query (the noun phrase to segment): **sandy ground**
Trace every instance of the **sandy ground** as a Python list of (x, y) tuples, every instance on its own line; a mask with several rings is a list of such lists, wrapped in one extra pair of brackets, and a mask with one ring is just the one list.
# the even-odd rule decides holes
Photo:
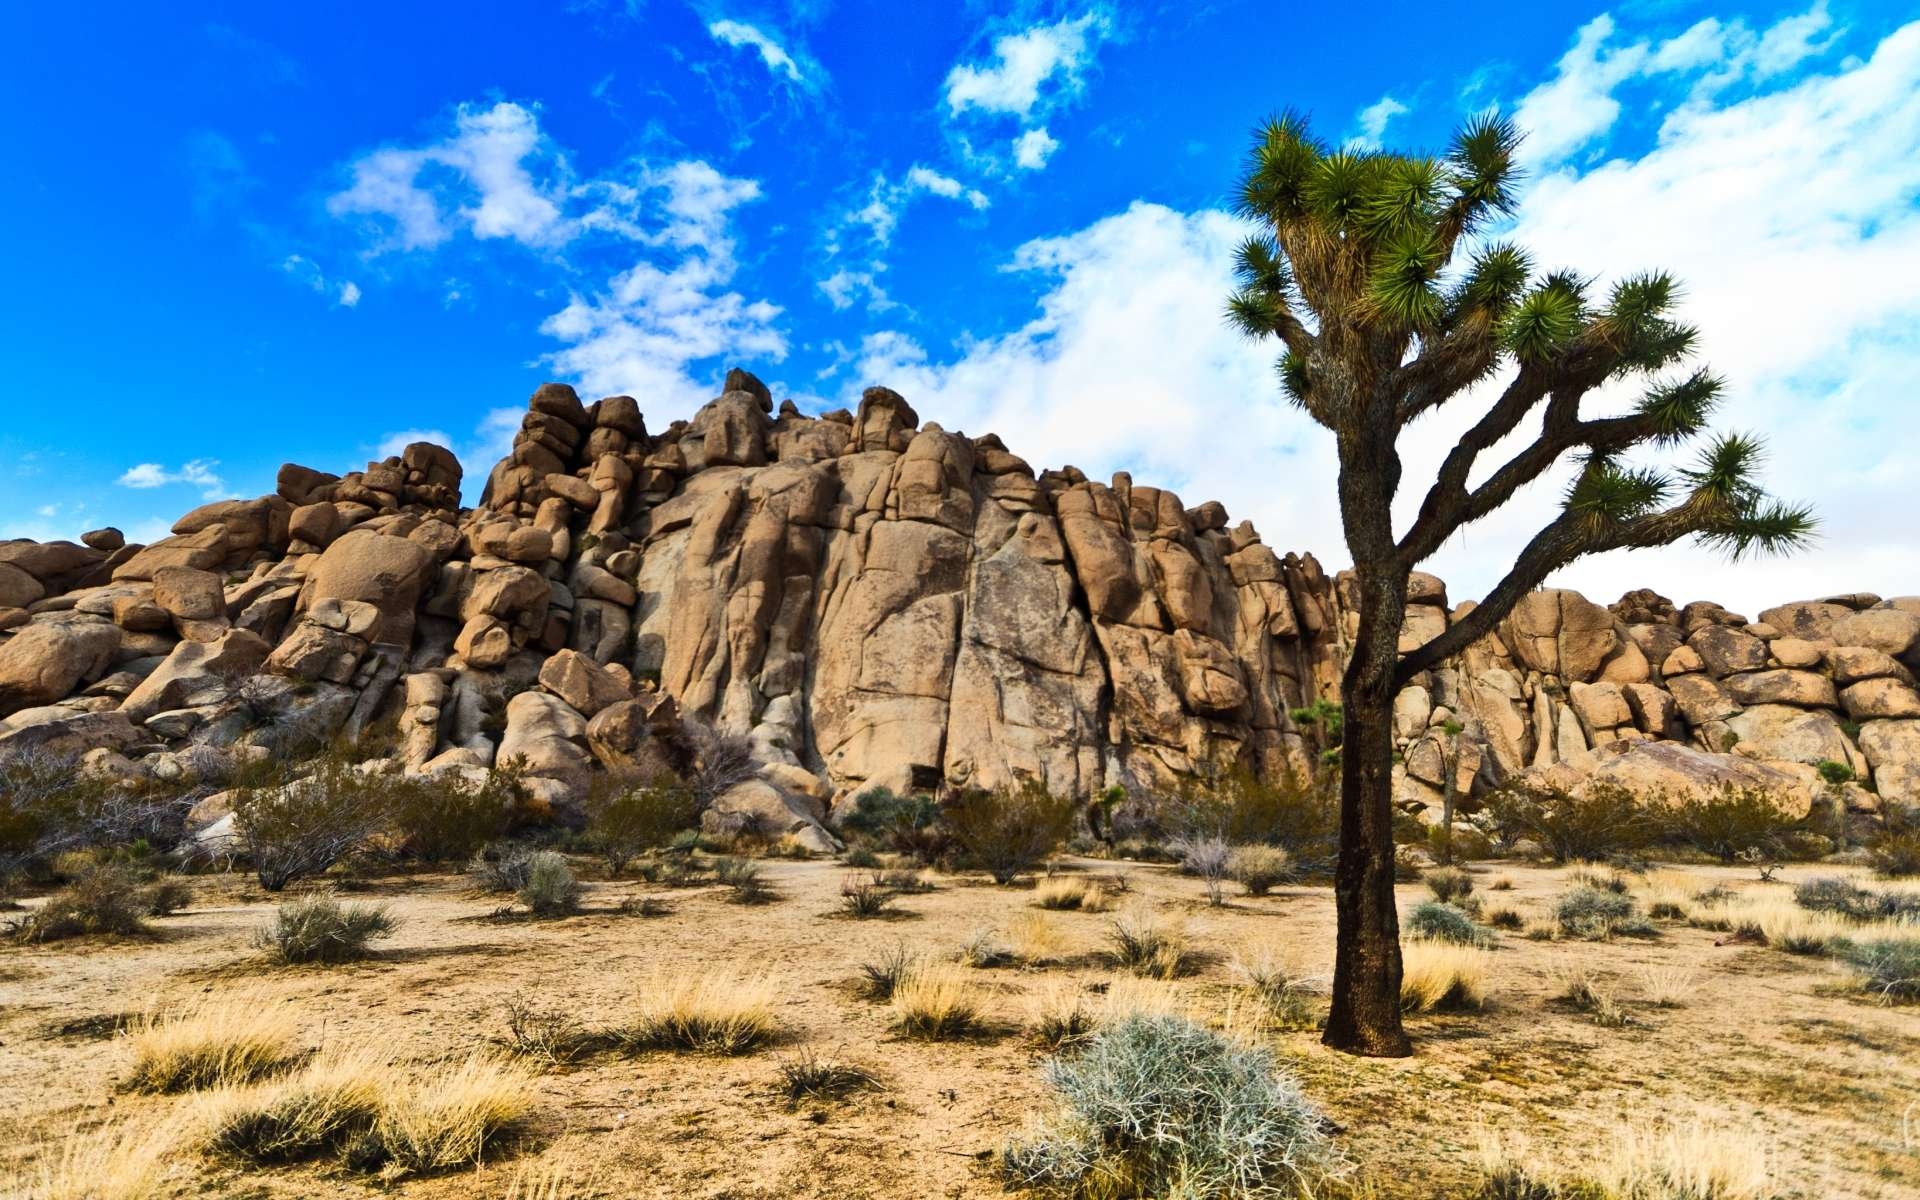
[[(126, 1059), (111, 1030), (120, 1015), (228, 989), (259, 988), (299, 1004), (310, 1046), (368, 1042), (418, 1061), (461, 1055), (501, 1034), (506, 1001), (520, 995), (593, 1021), (616, 1021), (648, 975), (722, 968), (771, 977), (781, 997), (782, 1044), (744, 1057), (604, 1056), (541, 1074), (539, 1117), (516, 1151), (474, 1172), (383, 1187), (331, 1165), (247, 1172), (189, 1155), (178, 1194), (229, 1197), (506, 1195), (515, 1172), (560, 1155), (571, 1164), (578, 1195), (728, 1199), (981, 1197), (1003, 1194), (990, 1154), (1046, 1100), (1037, 1069), (1044, 1056), (1022, 1032), (1029, 994), (1061, 978), (1096, 984), (1120, 975), (1101, 956), (1112, 914), (1046, 913), (1067, 946), (1061, 963), (975, 971), (994, 1028), (968, 1041), (924, 1044), (894, 1034), (885, 1007), (860, 998), (853, 984), (860, 965), (898, 942), (939, 955), (1032, 909), (1029, 890), (940, 876), (938, 891), (902, 898), (897, 918), (853, 921), (838, 913), (839, 864), (777, 861), (764, 864), (780, 898), (767, 906), (736, 906), (719, 887), (671, 890), (626, 882), (592, 884), (586, 914), (547, 922), (488, 920), (499, 904), (452, 875), (376, 879), (359, 894), (388, 902), (403, 924), (373, 962), (337, 968), (271, 968), (249, 944), (273, 902), (237, 877), (198, 878), (196, 906), (161, 923), (158, 940), (0, 949), (0, 1164), (20, 1163), (78, 1126), (164, 1112), (192, 1101), (115, 1094)], [(1466, 1186), (1483, 1130), (1522, 1131), (1536, 1144), (1578, 1158), (1625, 1121), (1706, 1113), (1759, 1127), (1773, 1142), (1788, 1195), (1811, 1197), (1920, 1196), (1920, 1009), (1879, 1007), (1843, 991), (1833, 966), (1667, 922), (1656, 940), (1541, 943), (1503, 932), (1494, 951), (1494, 1001), (1484, 1013), (1412, 1018), (1417, 1056), (1394, 1062), (1356, 1060), (1321, 1049), (1312, 1031), (1264, 1035), (1340, 1125), (1343, 1151), (1385, 1196), (1434, 1197)], [(1071, 862), (1069, 869), (1126, 873), (1136, 902), (1184, 924), (1212, 962), (1174, 987), (1195, 1011), (1217, 1021), (1243, 1000), (1230, 960), (1235, 951), (1271, 941), (1302, 971), (1329, 971), (1334, 914), (1327, 888), (1295, 888), (1208, 909), (1199, 884), (1152, 865)], [(779, 1062), (806, 1047), (870, 1067), (886, 1086), (842, 1102), (790, 1104), (776, 1088)], [(1562, 871), (1495, 862), (1472, 868), (1485, 901), (1543, 915), (1565, 883)], [(1584, 961), (1614, 983), (1633, 1021), (1610, 1029), (1554, 1000), (1556, 967)], [(1702, 985), (1685, 1007), (1662, 1011), (1642, 1002), (1641, 967), (1690, 963)], [(1736, 889), (1785, 888), (1808, 867), (1763, 885), (1747, 870), (1693, 868)], [(634, 894), (660, 895), (670, 910), (657, 918), (619, 915), (612, 906)], [(1426, 894), (1412, 883), (1401, 888), (1403, 912)]]

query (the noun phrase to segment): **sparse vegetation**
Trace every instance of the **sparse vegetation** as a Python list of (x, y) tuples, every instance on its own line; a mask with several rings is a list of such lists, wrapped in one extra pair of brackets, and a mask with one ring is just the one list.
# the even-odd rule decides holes
[(921, 962), (910, 969), (895, 985), (890, 1000), (896, 1025), (907, 1035), (925, 1040), (945, 1040), (967, 1035), (979, 1026), (979, 1014), (972, 985), (965, 974), (950, 964)]
[(475, 853), (468, 863), (468, 875), (474, 887), (483, 893), (496, 894), (511, 894), (519, 892), (526, 884), (535, 850), (527, 846), (511, 844), (495, 844)]
[(1540, 786), (1502, 788), (1488, 797), (1487, 808), (1500, 839), (1509, 845), (1525, 838), (1540, 846), (1554, 862), (1604, 858), (1608, 855), (1642, 850), (1657, 841), (1663, 824), (1653, 803), (1620, 786), (1596, 782), (1578, 793)]
[[(843, 833), (923, 862), (932, 862), (944, 851), (947, 835), (941, 820), (940, 808), (931, 797), (920, 795), (899, 795), (884, 788), (869, 788), (855, 795), (853, 808), (842, 821)], [(857, 846), (849, 849), (848, 866), (871, 866), (879, 864), (854, 861), (853, 855), (862, 852), (872, 855), (871, 847)]]
[(1261, 1003), (1275, 1027), (1288, 1030), (1313, 1028), (1317, 1022), (1317, 1006), (1325, 983), (1295, 973), (1278, 950), (1271, 945), (1257, 947), (1234, 958), (1234, 968)]
[(616, 772), (596, 777), (588, 793), (586, 808), (588, 838), (605, 860), (609, 874), (618, 877), (642, 851), (664, 844), (679, 833), (696, 825), (701, 808), (695, 790), (670, 774), (638, 781)]
[(835, 1058), (821, 1055), (809, 1048), (804, 1048), (793, 1058), (779, 1063), (781, 1088), (789, 1101), (840, 1099), (857, 1091), (880, 1086), (877, 1077), (866, 1068)]
[(364, 959), (370, 955), (369, 942), (390, 935), (398, 925), (385, 906), (343, 903), (329, 894), (314, 894), (279, 905), (271, 923), (256, 936), (256, 944), (286, 964), (334, 964)]
[(1049, 1060), (1043, 1072), (1059, 1108), (1001, 1151), (1001, 1169), (1010, 1184), (1083, 1195), (1274, 1198), (1296, 1194), (1332, 1153), (1319, 1112), (1264, 1050), (1240, 1045), (1180, 1017), (1140, 1015), (1122, 1019), (1092, 1035), (1081, 1049)]
[(987, 871), (997, 883), (1005, 884), (1038, 866), (1065, 840), (1071, 830), (1077, 807), (1071, 797), (1053, 795), (1041, 781), (1028, 779), (1016, 786), (987, 790), (967, 790), (943, 807), (942, 816), (966, 865)]
[(882, 1002), (890, 1001), (901, 982), (918, 966), (918, 957), (909, 951), (904, 943), (897, 943), (877, 957), (861, 965), (861, 991), (867, 998)]
[(1631, 1123), (1620, 1127), (1611, 1144), (1583, 1155), (1577, 1169), (1564, 1169), (1535, 1155), (1524, 1143), (1490, 1139), (1481, 1148), (1481, 1182), (1475, 1200), (1557, 1200), (1562, 1197), (1584, 1200), (1776, 1200), (1781, 1196), (1768, 1143), (1750, 1128), (1724, 1126), (1698, 1117), (1690, 1121), (1653, 1124)]
[(1054, 1051), (1080, 1042), (1090, 1035), (1098, 1023), (1096, 1010), (1085, 990), (1071, 981), (1056, 981), (1040, 990), (1029, 998), (1030, 1016), (1028, 1026), (1031, 1036), (1042, 1047)]
[(1209, 836), (1176, 839), (1170, 848), (1179, 856), (1179, 867), (1182, 873), (1198, 877), (1204, 885), (1209, 904), (1217, 907), (1225, 904), (1224, 882), (1228, 876), (1231, 848), (1222, 838)]
[(383, 779), (340, 756), (329, 754), (315, 759), (312, 771), (303, 778), (283, 783), (239, 789), (233, 804), (236, 825), (244, 837), (261, 888), (276, 893), (295, 880), (322, 873), (377, 832), (385, 822)]
[(525, 881), (518, 891), (517, 898), (534, 915), (542, 917), (562, 916), (578, 911), (580, 895), (580, 887), (565, 857), (554, 851), (538, 851), (528, 861)]
[(1561, 896), (1554, 907), (1554, 918), (1560, 933), (1568, 937), (1589, 940), (1608, 940), (1620, 935), (1645, 936), (1653, 932), (1652, 928), (1639, 914), (1637, 906), (1631, 897), (1621, 892), (1599, 888), (1584, 883), (1575, 886)]
[(1472, 876), (1463, 868), (1443, 866), (1426, 870), (1421, 878), (1437, 901), (1446, 904), (1452, 904), (1471, 895), (1474, 889)]
[(1194, 965), (1194, 955), (1184, 933), (1160, 921), (1142, 906), (1123, 913), (1112, 922), (1109, 931), (1111, 955), (1115, 963), (1141, 976), (1170, 979), (1186, 972)]
[(1778, 797), (1762, 788), (1726, 786), (1711, 796), (1672, 806), (1666, 814), (1668, 839), (1728, 863), (1759, 853), (1777, 855), (1784, 852), (1785, 836), (1796, 822), (1787, 816)]
[(1556, 970), (1559, 987), (1558, 998), (1576, 1010), (1592, 1017), (1596, 1023), (1604, 1027), (1620, 1027), (1631, 1023), (1629, 1015), (1619, 1004), (1612, 989), (1604, 985), (1587, 965), (1564, 961)]
[(735, 903), (753, 905), (768, 903), (776, 898), (759, 865), (748, 859), (724, 857), (714, 860), (713, 869), (716, 880), (731, 891), (730, 899)]
[(298, 1024), (286, 1003), (254, 994), (208, 998), (176, 1009), (150, 1011), (131, 1021), (124, 1036), (130, 1066), (121, 1086), (127, 1091), (169, 1093), (251, 1083), (283, 1067), (294, 1057)]
[(1489, 952), (1477, 947), (1437, 941), (1415, 941), (1404, 946), (1401, 1003), (1403, 1010), (1414, 1013), (1482, 1009), (1488, 996)]
[(397, 774), (379, 777), (377, 784), (367, 784), (377, 792), (379, 807), (404, 851), (414, 858), (433, 863), (466, 860), (489, 843), (505, 835), (526, 802), (519, 769), (510, 763), (487, 772), (485, 780), (476, 784), (452, 772), (429, 775)]
[(144, 917), (152, 911), (150, 893), (136, 884), (129, 874), (111, 867), (90, 867), (67, 887), (52, 894), (38, 907), (13, 924), (10, 932), (20, 941), (47, 942), (94, 935), (140, 936), (150, 932)]
[(1248, 845), (1234, 848), (1228, 858), (1226, 868), (1228, 876), (1242, 885), (1248, 895), (1257, 897), (1269, 894), (1273, 888), (1290, 880), (1293, 874), (1292, 863), (1286, 851), (1278, 847), (1259, 845)]
[(770, 1043), (778, 1033), (772, 984), (763, 978), (750, 978), (729, 972), (713, 971), (654, 977), (641, 988), (637, 1011), (621, 1035), (628, 1049), (686, 1051), (724, 1055), (742, 1054)]
[(1643, 967), (1640, 973), (1641, 985), (1648, 1002), (1659, 1008), (1669, 1009), (1682, 1007), (1696, 994), (1700, 986), (1699, 973), (1693, 966), (1683, 964), (1664, 966), (1650, 965)]
[(1841, 937), (1831, 944), (1836, 957), (1854, 972), (1861, 989), (1888, 1003), (1920, 1003), (1920, 935), (1855, 940)]
[(881, 885), (875, 875), (848, 877), (842, 881), (840, 892), (843, 909), (851, 917), (862, 919), (880, 916), (889, 911), (896, 894)]
[(1795, 886), (1794, 901), (1805, 909), (1834, 913), (1859, 920), (1920, 921), (1920, 893), (1890, 889), (1870, 889), (1844, 877), (1826, 876), (1806, 880)]
[(1488, 931), (1475, 923), (1471, 916), (1453, 905), (1437, 901), (1427, 901), (1418, 905), (1408, 917), (1408, 933), (1415, 937), (1481, 947), (1491, 941)]
[(1055, 876), (1041, 881), (1035, 888), (1033, 902), (1040, 908), (1061, 911), (1075, 910), (1089, 912), (1104, 911), (1110, 904), (1110, 897), (1103, 885), (1080, 876)]

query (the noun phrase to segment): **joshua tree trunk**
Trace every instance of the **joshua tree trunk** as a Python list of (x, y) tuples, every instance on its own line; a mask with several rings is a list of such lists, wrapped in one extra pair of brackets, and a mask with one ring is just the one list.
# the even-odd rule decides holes
[(1360, 570), (1361, 623), (1344, 678), (1340, 840), (1335, 883), (1339, 919), (1332, 1007), (1322, 1041), (1330, 1047), (1376, 1057), (1401, 1057), (1412, 1053), (1400, 1014), (1401, 957), (1394, 889), (1394, 848), (1392, 824), (1392, 710), (1399, 635), (1404, 616), (1406, 581), (1403, 573), (1387, 571)]

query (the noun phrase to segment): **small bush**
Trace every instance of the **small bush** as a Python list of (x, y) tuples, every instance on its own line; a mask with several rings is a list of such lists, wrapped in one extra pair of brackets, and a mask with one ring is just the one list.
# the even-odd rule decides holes
[(850, 877), (842, 881), (840, 892), (843, 907), (850, 916), (861, 919), (884, 915), (889, 909), (895, 897), (893, 892), (881, 886), (875, 876)]
[(1861, 920), (1881, 920), (1912, 921), (1920, 918), (1920, 894), (1889, 889), (1869, 889), (1843, 877), (1828, 876), (1811, 879), (1798, 884), (1795, 889), (1795, 902), (1805, 909), (1834, 913)]
[(334, 964), (364, 959), (370, 956), (369, 942), (391, 935), (398, 923), (382, 905), (343, 904), (329, 894), (316, 894), (279, 905), (271, 923), (255, 937), (255, 944), (286, 964)]
[(1699, 977), (1695, 968), (1685, 965), (1662, 967), (1648, 965), (1640, 971), (1642, 986), (1648, 1001), (1656, 1007), (1669, 1009), (1682, 1007), (1699, 989)]
[(590, 1030), (568, 1011), (541, 1008), (526, 997), (516, 996), (507, 1000), (505, 1007), (507, 1033), (500, 1043), (512, 1053), (554, 1066), (570, 1065), (592, 1052), (617, 1042), (615, 1038)]
[(1416, 942), (1403, 946), (1401, 1001), (1402, 1010), (1415, 1013), (1482, 1009), (1486, 1001), (1489, 952), (1480, 948), (1445, 942)]
[(660, 857), (648, 858), (639, 863), (636, 873), (647, 883), (671, 887), (684, 887), (696, 885), (703, 880), (699, 866), (684, 854), (673, 853)]
[(742, 1054), (771, 1042), (779, 1031), (773, 1008), (774, 992), (769, 981), (718, 972), (657, 977), (643, 986), (635, 1016), (624, 1034), (624, 1042), (630, 1049), (687, 1051), (723, 1055)]
[(1042, 881), (1035, 887), (1033, 903), (1040, 908), (1059, 911), (1079, 910), (1092, 912), (1103, 911), (1108, 902), (1106, 891), (1100, 884), (1079, 876), (1055, 876)]
[(1842, 938), (1831, 944), (1835, 956), (1855, 972), (1863, 989), (1890, 1003), (1920, 1003), (1920, 937), (1897, 937), (1856, 941)]
[(891, 1000), (901, 981), (907, 977), (917, 965), (919, 958), (908, 951), (903, 942), (884, 952), (879, 958), (862, 963), (861, 991), (868, 999), (884, 1002)]
[(819, 1055), (810, 1049), (803, 1049), (795, 1058), (779, 1063), (781, 1089), (791, 1102), (806, 1099), (827, 1100), (840, 1099), (857, 1091), (880, 1086), (877, 1077), (865, 1068), (833, 1058)]
[(873, 877), (876, 885), (899, 894), (923, 894), (934, 890), (934, 884), (918, 871), (894, 868), (875, 871)]
[(740, 783), (756, 778), (759, 773), (750, 739), (742, 735), (721, 731), (699, 720), (687, 719), (682, 722), (685, 737), (693, 752), (693, 763), (687, 778), (701, 809), (706, 808), (720, 795)]
[(1097, 1013), (1083, 988), (1071, 982), (1061, 981), (1040, 990), (1029, 1001), (1030, 1015), (1028, 1027), (1033, 1040), (1046, 1049), (1055, 1050), (1082, 1042), (1091, 1034), (1098, 1024)]
[(1778, 797), (1761, 788), (1738, 788), (1728, 785), (1709, 797), (1674, 806), (1666, 816), (1671, 839), (1729, 864), (1756, 852), (1778, 853), (1795, 821), (1787, 816)]
[(849, 867), (867, 870), (879, 870), (883, 865), (879, 854), (871, 848), (866, 846), (855, 845), (849, 847), (841, 857), (842, 863)]
[[(860, 792), (855, 798), (853, 808), (841, 822), (843, 832), (924, 862), (931, 862), (943, 852), (946, 838), (939, 806), (932, 798), (922, 795), (898, 795), (885, 788), (873, 788)], [(849, 851), (848, 865), (858, 867), (879, 865), (853, 861), (852, 855), (861, 847)]]
[(150, 932), (143, 918), (150, 909), (145, 893), (127, 873), (114, 868), (100, 867), (88, 869), (69, 886), (49, 896), (44, 903), (12, 926), (13, 936), (23, 941), (46, 942), (92, 935), (138, 936)]
[(1509, 787), (1498, 790), (1488, 797), (1487, 807), (1496, 831), (1508, 845), (1524, 838), (1536, 842), (1556, 862), (1593, 859), (1642, 850), (1655, 843), (1663, 830), (1663, 810), (1625, 787), (1591, 783), (1579, 796), (1562, 789)]
[(580, 897), (580, 887), (563, 855), (550, 851), (540, 851), (533, 855), (528, 864), (526, 881), (517, 893), (518, 900), (537, 916), (548, 917), (565, 915), (577, 911)]
[(1231, 848), (1223, 839), (1212, 836), (1176, 838), (1169, 847), (1179, 858), (1180, 873), (1200, 878), (1206, 887), (1209, 903), (1215, 906), (1224, 905), (1225, 899), (1222, 885), (1227, 876)]
[(714, 873), (717, 881), (731, 890), (731, 901), (738, 904), (755, 905), (770, 902), (775, 896), (758, 864), (746, 859), (720, 858), (714, 862)]
[(1484, 946), (1491, 940), (1486, 930), (1476, 924), (1468, 914), (1450, 904), (1434, 901), (1426, 901), (1417, 906), (1408, 918), (1408, 933), (1416, 937), (1465, 945)]
[(503, 844), (488, 847), (474, 855), (468, 863), (467, 872), (473, 886), (482, 892), (490, 894), (513, 894), (525, 887), (535, 851), (528, 847), (517, 845)]
[(459, 1063), (440, 1066), (432, 1076), (408, 1078), (399, 1087), (387, 1093), (371, 1129), (348, 1150), (350, 1163), (363, 1169), (378, 1168), (387, 1178), (449, 1170), (479, 1163), (488, 1147), (525, 1119), (533, 1104), (533, 1079), (523, 1067), (483, 1053)]
[(1603, 986), (1590, 970), (1584, 966), (1563, 966), (1559, 972), (1559, 998), (1577, 1011), (1590, 1015), (1601, 1026), (1618, 1028), (1632, 1023), (1630, 1017), (1620, 1005), (1609, 988)]
[(1005, 966), (1014, 962), (1015, 954), (999, 937), (996, 931), (991, 929), (983, 929), (975, 932), (962, 946), (957, 959), (964, 965), (978, 969), (987, 969)]
[(308, 776), (283, 785), (240, 789), (233, 803), (235, 822), (246, 842), (261, 888), (276, 893), (297, 879), (322, 873), (373, 835), (385, 823), (386, 781), (337, 756), (324, 756)]
[(184, 882), (174, 879), (161, 879), (143, 889), (140, 893), (140, 902), (146, 914), (153, 917), (164, 917), (173, 915), (191, 904), (194, 896), (193, 889)]
[(1271, 844), (1286, 851), (1297, 873), (1312, 876), (1329, 871), (1337, 854), (1338, 816), (1337, 772), (1327, 771), (1309, 779), (1290, 775), (1264, 781), (1243, 768), (1237, 767), (1212, 780), (1190, 784), (1180, 797), (1182, 827), (1189, 831), (1219, 837), (1236, 844)]
[(1626, 895), (1581, 884), (1564, 893), (1555, 906), (1554, 917), (1560, 933), (1566, 936), (1589, 940), (1607, 940), (1622, 934), (1644, 936), (1653, 931), (1639, 915), (1635, 901)]
[(1227, 861), (1227, 875), (1242, 885), (1249, 896), (1266, 896), (1275, 887), (1289, 881), (1293, 876), (1293, 867), (1287, 852), (1282, 848), (1260, 845), (1234, 847)]
[(1920, 807), (1889, 803), (1885, 809), (1880, 830), (1866, 843), (1871, 864), (1880, 875), (1891, 878), (1911, 877), (1920, 874)]
[(700, 803), (694, 789), (669, 775), (638, 782), (616, 774), (598, 776), (588, 792), (586, 811), (588, 839), (605, 860), (610, 875), (619, 876), (640, 852), (664, 844), (699, 821)]
[(519, 771), (509, 766), (488, 772), (484, 783), (474, 784), (455, 774), (420, 775), (400, 774), (380, 778), (378, 786), (383, 811), (408, 855), (434, 863), (464, 860), (505, 834), (526, 802)]
[(1523, 930), (1527, 921), (1519, 911), (1509, 907), (1502, 906), (1489, 909), (1485, 915), (1486, 922), (1491, 928), (1513, 931)]
[(1295, 1194), (1332, 1153), (1322, 1116), (1265, 1050), (1240, 1045), (1180, 1017), (1135, 1015), (1094, 1034), (1078, 1053), (1049, 1060), (1043, 1073), (1060, 1106), (1025, 1137), (1002, 1148), (1001, 1169), (1010, 1185), (1084, 1194), (1187, 1197), (1273, 1197)]
[(1169, 979), (1185, 973), (1195, 965), (1194, 956), (1182, 932), (1161, 923), (1143, 908), (1123, 914), (1112, 923), (1109, 932), (1112, 959), (1116, 964), (1142, 976)]
[(1037, 866), (1056, 850), (1069, 834), (1078, 808), (1071, 797), (1054, 796), (1041, 781), (1028, 780), (1015, 787), (966, 791), (942, 808), (942, 816), (967, 865), (987, 871), (997, 883), (1005, 884)]
[(1568, 871), (1566, 876), (1569, 883), (1619, 895), (1628, 895), (1632, 889), (1632, 881), (1619, 870), (1605, 869), (1591, 865), (1581, 865)]
[(289, 1007), (260, 996), (209, 998), (176, 1010), (150, 1012), (132, 1021), (124, 1038), (132, 1062), (122, 1087), (131, 1092), (170, 1093), (253, 1082), (286, 1065), (294, 1057), (298, 1025)]
[(1426, 871), (1421, 878), (1437, 900), (1448, 904), (1464, 899), (1472, 894), (1474, 887), (1472, 876), (1460, 867), (1437, 867)]
[(1297, 975), (1274, 947), (1263, 947), (1236, 958), (1233, 966), (1259, 1000), (1276, 1027), (1292, 1030), (1314, 1028), (1317, 1024), (1318, 999), (1322, 989), (1321, 981)]
[(896, 1024), (907, 1035), (925, 1040), (945, 1040), (963, 1036), (977, 1028), (979, 1017), (972, 987), (966, 976), (949, 964), (922, 963), (907, 973), (895, 986), (890, 1001)]

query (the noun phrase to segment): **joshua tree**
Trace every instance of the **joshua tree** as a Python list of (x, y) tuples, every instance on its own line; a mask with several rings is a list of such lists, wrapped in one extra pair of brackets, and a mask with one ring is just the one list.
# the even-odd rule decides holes
[[(1334, 435), (1339, 464), (1338, 493), (1347, 547), (1355, 566), (1359, 625), (1342, 685), (1343, 735), (1340, 851), (1336, 879), (1339, 925), (1333, 1005), (1323, 1040), (1330, 1046), (1370, 1055), (1409, 1054), (1397, 1003), (1401, 970), (1393, 890), (1391, 705), (1405, 683), (1485, 634), (1550, 573), (1582, 556), (1618, 548), (1663, 546), (1691, 536), (1739, 555), (1796, 548), (1812, 534), (1812, 513), (1768, 498), (1754, 479), (1763, 446), (1750, 436), (1730, 432), (1708, 438), (1690, 462), (1665, 471), (1628, 460), (1635, 451), (1673, 448), (1704, 433), (1723, 386), (1709, 371), (1685, 368), (1697, 334), (1670, 316), (1678, 287), (1664, 272), (1625, 276), (1605, 290), (1567, 270), (1538, 275), (1525, 250), (1487, 237), (1488, 226), (1512, 210), (1519, 133), (1509, 121), (1489, 115), (1467, 122), (1441, 156), (1330, 149), (1289, 113), (1258, 128), (1236, 199), (1239, 212), (1262, 227), (1239, 251), (1230, 319), (1248, 334), (1281, 342), (1280, 378), (1288, 398)], [(1399, 654), (1410, 572), (1464, 526), (1493, 512), (1564, 460), (1574, 466), (1561, 511), (1518, 552), (1512, 569), (1469, 614), (1424, 645)], [(1409, 425), (1449, 402), (1472, 404), (1472, 421), (1438, 471), (1408, 528), (1396, 532), (1391, 513), (1402, 475), (1397, 443)], [(1600, 414), (1595, 389), (1626, 380), (1639, 385), (1639, 400)], [(1502, 462), (1481, 459), (1525, 422), (1538, 433)]]

